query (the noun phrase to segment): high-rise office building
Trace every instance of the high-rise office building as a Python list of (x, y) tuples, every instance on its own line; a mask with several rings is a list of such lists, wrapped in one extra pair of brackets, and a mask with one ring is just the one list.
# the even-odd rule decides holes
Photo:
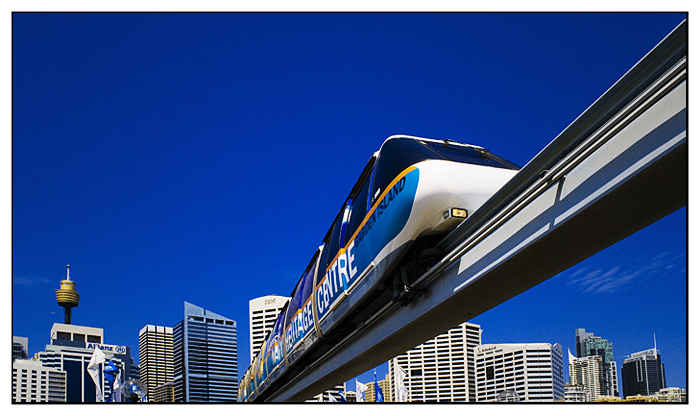
[(403, 383), (407, 390), (407, 402), (463, 402), (476, 401), (476, 377), (474, 355), (474, 350), (481, 342), (481, 329), (479, 325), (466, 322), (396, 357), (389, 361), (389, 384), (392, 401), (397, 401), (397, 388), (399, 368), (406, 374)]
[[(64, 371), (66, 375), (66, 402), (73, 403), (88, 403), (96, 401), (95, 384), (87, 372), (87, 367), (96, 348), (100, 349), (106, 356), (105, 364), (112, 360), (122, 371), (121, 380), (139, 379), (139, 373), (131, 358), (131, 348), (127, 346), (103, 344), (103, 328), (97, 328), (55, 323), (51, 331), (51, 345), (47, 345), (45, 351), (37, 354), (42, 366)], [(104, 398), (112, 391), (101, 370), (98, 375), (100, 379), (100, 385)]]
[(156, 388), (162, 384), (173, 383), (174, 374), (173, 365), (173, 329), (169, 327), (151, 325), (147, 325), (139, 331), (139, 350), (140, 380), (144, 384), (149, 402), (157, 402), (156, 393)]
[(586, 401), (591, 402), (597, 400), (599, 396), (604, 395), (604, 389), (602, 384), (603, 380), (602, 374), (603, 370), (603, 366), (602, 357), (598, 355), (578, 358), (573, 356), (570, 351), (568, 352), (569, 376), (570, 384), (583, 386), (588, 394)]
[(606, 339), (596, 336), (592, 333), (585, 332), (585, 328), (578, 328), (576, 331), (576, 345), (577, 357), (582, 358), (596, 355), (601, 357), (603, 367), (601, 377), (602, 395), (615, 396), (619, 396), (619, 392), (617, 378), (617, 370), (615, 361), (613, 359), (613, 344)]
[(650, 396), (665, 388), (666, 388), (665, 371), (664, 365), (661, 361), (660, 355), (657, 348), (647, 350), (635, 353), (624, 360), (621, 372), (623, 392), (625, 398), (637, 395)]
[(249, 301), (250, 355), (250, 361), (251, 363), (261, 347), (267, 336), (272, 330), (278, 316), (290, 298), (282, 296), (271, 295), (254, 299)]
[(228, 402), (237, 400), (238, 379), (237, 331), (235, 321), (185, 301), (184, 319), (173, 327), (174, 394), (176, 402)]
[(12, 365), (13, 387), (12, 403), (33, 402), (66, 402), (66, 372), (55, 368), (45, 367), (37, 360), (15, 359)]
[(530, 344), (484, 344), (475, 348), (476, 369), (476, 390), (477, 402), (496, 402), (501, 397), (517, 397), (520, 401), (533, 402), (555, 402), (564, 400), (564, 386), (562, 348), (560, 344), (534, 343)]

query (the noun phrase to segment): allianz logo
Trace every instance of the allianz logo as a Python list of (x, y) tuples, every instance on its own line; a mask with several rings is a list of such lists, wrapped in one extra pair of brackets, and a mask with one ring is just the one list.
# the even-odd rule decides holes
[(118, 346), (106, 345), (94, 343), (88, 343), (87, 345), (87, 349), (99, 349), (103, 351), (107, 351), (112, 352), (118, 354), (125, 354), (127, 350), (125, 346)]

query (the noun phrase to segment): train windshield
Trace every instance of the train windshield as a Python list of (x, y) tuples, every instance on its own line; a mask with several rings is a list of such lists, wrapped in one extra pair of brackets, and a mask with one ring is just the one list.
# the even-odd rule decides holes
[(520, 169), (519, 166), (491, 153), (484, 149), (467, 146), (446, 140), (442, 142), (419, 141), (425, 146), (440, 155), (445, 159), (459, 162), (489, 166), (510, 169)]
[(434, 159), (455, 161), (456, 162), (518, 170), (519, 166), (489, 152), (484, 149), (465, 145), (447, 140), (443, 141), (424, 140), (410, 137), (398, 137), (386, 141), (383, 145), (373, 173), (371, 206), (380, 193), (390, 182), (406, 168), (421, 161)]

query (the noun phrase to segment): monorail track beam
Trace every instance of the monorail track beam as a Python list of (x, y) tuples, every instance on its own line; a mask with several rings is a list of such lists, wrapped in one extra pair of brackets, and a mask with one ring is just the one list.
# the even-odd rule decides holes
[(495, 195), (440, 244), (448, 255), (412, 285), (429, 290), (415, 301), (405, 306), (390, 304), (292, 380), (265, 400), (279, 402), (300, 402), (360, 374), (496, 306), (606, 248), (687, 204), (688, 185), (686, 56), (687, 52), (687, 25), (685, 21), (554, 140)]

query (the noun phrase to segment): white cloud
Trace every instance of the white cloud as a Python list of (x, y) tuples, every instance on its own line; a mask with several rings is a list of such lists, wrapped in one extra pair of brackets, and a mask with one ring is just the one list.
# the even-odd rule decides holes
[(18, 286), (29, 286), (33, 285), (34, 282), (30, 279), (22, 277), (14, 276), (13, 277), (13, 286), (17, 285)]
[(34, 277), (14, 276), (13, 274), (13, 286), (17, 286), (28, 287), (33, 286), (39, 284), (46, 284), (51, 282), (47, 279), (42, 277)]
[(587, 267), (583, 267), (573, 270), (568, 276), (567, 285), (572, 286), (583, 293), (600, 294), (607, 294), (622, 290), (634, 284), (641, 284), (648, 283), (654, 280), (674, 275), (685, 275), (686, 254), (681, 254), (673, 256), (665, 252), (650, 259), (640, 256), (630, 261), (619, 259), (619, 265), (591, 270)]

